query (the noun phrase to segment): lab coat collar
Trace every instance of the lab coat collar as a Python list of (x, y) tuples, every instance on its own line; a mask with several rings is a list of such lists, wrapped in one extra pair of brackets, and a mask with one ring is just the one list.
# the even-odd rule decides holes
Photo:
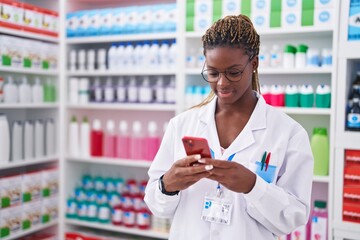
[[(200, 131), (201, 135), (208, 138), (212, 140), (210, 146), (214, 152), (216, 158), (227, 158), (233, 154), (241, 151), (255, 143), (255, 139), (253, 133), (254, 131), (266, 128), (266, 104), (264, 99), (260, 94), (256, 93), (258, 100), (253, 112), (250, 117), (248, 122), (240, 134), (236, 138), (232, 144), (227, 148), (222, 155), (221, 152), (219, 140), (218, 135), (216, 130), (215, 117), (215, 112), (217, 97), (216, 97), (208, 104), (200, 109), (199, 113), (199, 117), (201, 124), (202, 128)], [(211, 126), (212, 130), (209, 129)]]

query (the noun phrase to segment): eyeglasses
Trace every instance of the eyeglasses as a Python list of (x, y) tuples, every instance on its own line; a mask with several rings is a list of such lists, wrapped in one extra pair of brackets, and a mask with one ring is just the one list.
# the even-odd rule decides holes
[(216, 70), (212, 69), (204, 69), (205, 67), (206, 61), (204, 64), (201, 74), (204, 80), (210, 83), (214, 83), (218, 81), (220, 78), (220, 74), (223, 73), (228, 81), (233, 82), (237, 82), (241, 80), (242, 78), (243, 73), (246, 68), (248, 64), (251, 60), (252, 59), (250, 56), (245, 66), (242, 70), (235, 68), (226, 69), (224, 72), (220, 72)]

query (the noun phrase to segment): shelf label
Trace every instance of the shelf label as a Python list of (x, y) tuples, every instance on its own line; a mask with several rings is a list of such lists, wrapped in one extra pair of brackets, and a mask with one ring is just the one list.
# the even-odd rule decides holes
[(349, 13), (348, 28), (348, 41), (353, 41), (360, 40), (360, 1), (356, 0), (351, 0), (350, 3)]

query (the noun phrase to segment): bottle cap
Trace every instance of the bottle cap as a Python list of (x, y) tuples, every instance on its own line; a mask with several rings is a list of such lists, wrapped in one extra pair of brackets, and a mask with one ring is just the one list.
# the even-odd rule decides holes
[(286, 94), (294, 94), (298, 93), (298, 89), (296, 85), (290, 84), (291, 85), (287, 85), (285, 91)]
[(318, 85), (316, 89), (316, 93), (319, 94), (325, 94), (330, 93), (331, 89), (330, 91), (330, 87), (329, 85), (321, 84), (322, 85)]
[(101, 130), (101, 124), (100, 120), (96, 119), (93, 121), (93, 130)]
[(115, 125), (113, 120), (108, 120), (107, 123), (107, 129), (109, 132), (113, 132), (115, 128)]
[(297, 52), (306, 53), (307, 52), (308, 46), (303, 44), (300, 44), (297, 49)]
[(88, 119), (85, 115), (83, 118), (83, 123), (88, 123)]
[(128, 128), (128, 125), (126, 120), (121, 120), (119, 124), (119, 128), (120, 132), (126, 132)]
[(71, 121), (72, 122), (77, 122), (77, 120), (76, 116), (72, 116)]
[(156, 133), (157, 129), (157, 125), (155, 121), (150, 121), (148, 124), (148, 132), (151, 133)]
[(140, 121), (134, 121), (133, 123), (132, 130), (133, 128), (133, 132), (138, 133), (142, 132), (141, 131), (141, 125)]
[(294, 46), (290, 45), (285, 45), (284, 50), (284, 52), (288, 53), (292, 53), (295, 54), (296, 52), (296, 48)]
[(325, 128), (314, 128), (313, 133), (313, 135), (320, 135), (327, 136), (327, 129)]
[(315, 200), (314, 206), (318, 208), (326, 208), (326, 202), (325, 201)]

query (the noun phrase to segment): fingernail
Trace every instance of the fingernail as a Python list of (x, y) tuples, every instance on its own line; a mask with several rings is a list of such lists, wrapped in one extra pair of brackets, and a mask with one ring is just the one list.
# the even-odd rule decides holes
[(205, 170), (209, 171), (209, 170), (213, 169), (213, 165), (206, 165), (205, 168)]
[(200, 165), (198, 164), (196, 164), (196, 163), (191, 166), (195, 167)]
[(201, 159), (201, 155), (199, 154), (195, 155), (194, 154), (194, 158), (197, 160)]
[(201, 163), (205, 163), (205, 159), (199, 159), (198, 162)]

